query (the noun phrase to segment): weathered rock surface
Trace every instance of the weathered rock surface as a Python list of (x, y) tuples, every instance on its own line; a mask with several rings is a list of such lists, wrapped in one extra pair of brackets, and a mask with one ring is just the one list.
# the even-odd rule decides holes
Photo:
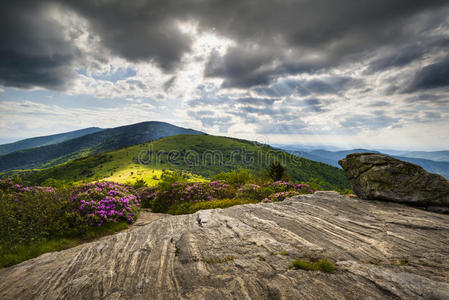
[[(0, 271), (0, 299), (398, 299), (449, 299), (449, 216), (429, 212), (400, 204), (352, 199), (330, 192), (318, 192), (312, 195), (297, 196), (279, 203), (245, 205), (222, 209), (202, 211), (191, 215), (165, 217), (143, 226), (64, 251), (47, 254)], [(336, 273), (325, 273), (317, 271), (289, 270), (288, 265), (296, 258), (308, 259), (326, 258), (335, 262), (337, 267)], [(289, 255), (279, 255), (284, 251)]]
[(355, 193), (362, 199), (384, 200), (401, 203), (406, 203), (418, 206), (430, 207), (434, 209), (449, 207), (449, 181), (440, 175), (429, 173), (421, 167), (417, 165), (399, 160), (385, 155), (373, 153), (355, 153), (349, 155), (344, 159), (339, 161), (339, 163), (345, 171), (348, 178)]

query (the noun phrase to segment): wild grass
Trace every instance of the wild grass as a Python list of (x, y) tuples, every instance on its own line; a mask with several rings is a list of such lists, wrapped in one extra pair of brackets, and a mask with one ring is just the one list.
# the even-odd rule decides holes
[(295, 259), (289, 266), (290, 269), (300, 269), (310, 271), (320, 271), (324, 272), (331, 273), (335, 272), (336, 269), (334, 264), (331, 261), (324, 259), (314, 262), (304, 261), (306, 260)]
[(206, 263), (211, 264), (215, 264), (228, 262), (233, 260), (236, 258), (233, 256), (229, 255), (222, 258), (216, 257), (212, 257), (205, 260)]

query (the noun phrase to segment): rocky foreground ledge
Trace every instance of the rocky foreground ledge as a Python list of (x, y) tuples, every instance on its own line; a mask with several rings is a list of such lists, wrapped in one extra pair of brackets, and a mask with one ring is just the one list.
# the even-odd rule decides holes
[[(331, 192), (318, 192), (312, 195), (297, 196), (279, 203), (247, 205), (199, 212), (191, 215), (165, 217), (143, 226), (64, 251), (45, 254), (39, 257), (0, 271), (0, 299), (398, 299), (449, 299), (449, 216), (420, 210), (399, 204), (350, 199)], [(336, 273), (325, 273), (318, 271), (289, 270), (288, 266), (295, 258), (308, 259), (326, 258), (336, 263)]]

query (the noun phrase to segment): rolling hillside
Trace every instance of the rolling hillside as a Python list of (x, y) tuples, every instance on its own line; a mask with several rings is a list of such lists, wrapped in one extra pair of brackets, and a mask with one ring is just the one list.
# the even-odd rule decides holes
[(102, 128), (94, 127), (84, 129), (57, 134), (26, 139), (11, 143), (0, 145), (0, 155), (2, 155), (17, 151), (59, 143), (72, 139), (80, 137), (89, 134), (95, 133), (103, 130)]
[(13, 152), (5, 155), (0, 155), (0, 171), (6, 171), (16, 169), (24, 169), (43, 168), (52, 166), (89, 155), (102, 153), (154, 140), (173, 135), (186, 134), (204, 134), (204, 133), (190, 129), (181, 128), (167, 123), (159, 122), (144, 122), (131, 125), (118, 127), (104, 130), (66, 141), (61, 143)]
[(185, 170), (205, 177), (209, 177), (224, 171), (229, 171), (241, 167), (254, 170), (263, 170), (274, 160), (280, 161), (285, 165), (292, 180), (297, 182), (306, 181), (314, 177), (324, 183), (323, 188), (343, 190), (350, 187), (343, 170), (321, 163), (302, 158), (267, 146), (257, 145), (248, 141), (222, 137), (203, 135), (177, 135), (146, 143), (125, 148), (119, 150), (79, 159), (25, 176), (26, 179), (36, 184), (41, 184), (50, 178), (68, 181), (87, 181), (100, 180), (131, 181), (141, 178), (148, 180), (158, 180), (162, 169)]

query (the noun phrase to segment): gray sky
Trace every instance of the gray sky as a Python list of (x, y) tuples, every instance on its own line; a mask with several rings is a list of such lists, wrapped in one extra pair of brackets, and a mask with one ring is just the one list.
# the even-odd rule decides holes
[(212, 134), (232, 136), (272, 143), (329, 144), (345, 148), (366, 147), (433, 150), (449, 148), (449, 8), (448, 1), (378, 0), (288, 0), (270, 1), (240, 0), (124, 1), (112, 0), (22, 1), (0, 3), (0, 143), (34, 136), (51, 134), (93, 126), (110, 127), (150, 120), (158, 120), (205, 131)]

